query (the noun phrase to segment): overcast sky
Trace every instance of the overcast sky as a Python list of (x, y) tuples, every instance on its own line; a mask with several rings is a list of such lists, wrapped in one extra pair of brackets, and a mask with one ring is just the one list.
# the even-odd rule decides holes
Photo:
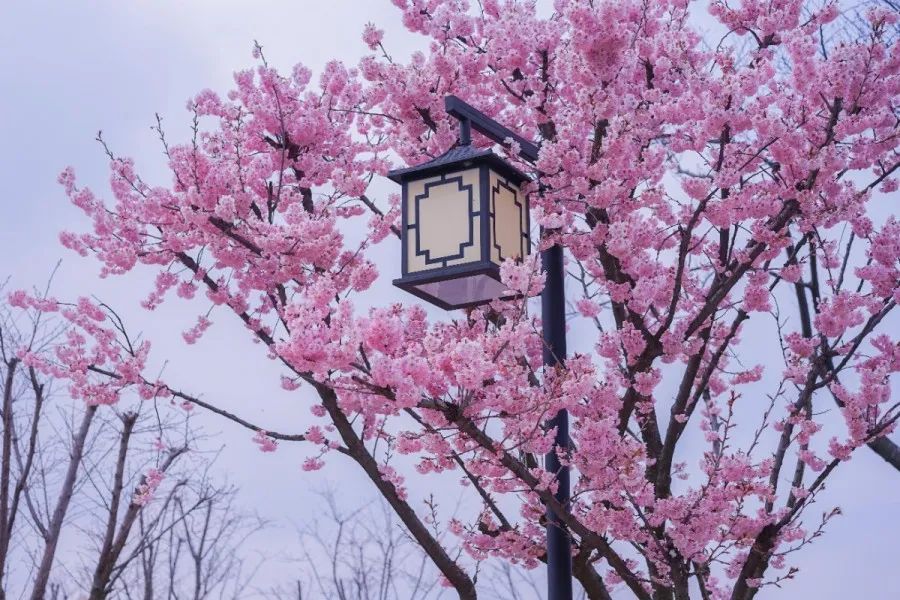
[[(5, 189), (0, 216), (0, 276), (11, 275), (13, 288), (42, 283), (58, 259), (64, 260), (53, 289), (60, 298), (93, 293), (119, 309), (132, 329), (151, 332), (158, 367), (167, 358), (166, 378), (268, 427), (302, 433), (307, 411), (278, 387), (279, 370), (247, 342), (246, 332), (223, 314), (200, 344), (185, 349), (179, 333), (192, 325), (194, 316), (176, 301), (149, 315), (137, 306), (152, 284), (149, 271), (139, 271), (126, 278), (98, 281), (96, 263), (67, 252), (57, 242), (60, 229), (83, 231), (89, 224), (66, 200), (55, 178), (63, 166), (74, 166), (81, 182), (107, 196), (107, 162), (94, 138), (100, 129), (115, 152), (133, 157), (145, 178), (154, 183), (168, 183), (160, 147), (150, 127), (157, 112), (163, 115), (170, 140), (183, 141), (187, 128), (186, 100), (204, 87), (224, 93), (232, 85), (232, 71), (254, 65), (250, 52), (254, 39), (262, 43), (270, 63), (286, 72), (299, 61), (316, 71), (333, 58), (354, 62), (367, 51), (359, 36), (369, 20), (387, 31), (386, 45), (400, 59), (425, 43), (402, 30), (396, 10), (388, 0), (272, 1), (183, 1), (9, 2), (0, 12), (0, 91), (0, 172)], [(865, 449), (832, 478), (824, 503), (841, 505), (845, 515), (834, 521), (824, 539), (803, 551), (799, 579), (783, 592), (768, 593), (771, 598), (896, 598), (900, 585), (895, 544), (900, 536), (900, 476)], [(214, 419), (203, 421), (226, 447), (220, 463), (241, 490), (241, 501), (277, 523), (304, 522), (316, 511), (308, 490), (330, 484), (359, 501), (373, 497), (371, 488), (354, 466), (331, 459), (328, 469), (312, 475), (299, 470), (305, 452), (287, 447), (263, 456), (250, 441), (251, 434)], [(273, 532), (269, 548), (288, 547), (293, 539), (290, 526)], [(385, 279), (395, 276), (392, 245), (379, 250), (386, 259), (380, 266)], [(409, 481), (414, 496), (423, 496), (439, 485), (434, 479)], [(395, 291), (381, 285), (377, 301), (386, 301)], [(277, 578), (277, 569), (269, 569), (264, 576)]]

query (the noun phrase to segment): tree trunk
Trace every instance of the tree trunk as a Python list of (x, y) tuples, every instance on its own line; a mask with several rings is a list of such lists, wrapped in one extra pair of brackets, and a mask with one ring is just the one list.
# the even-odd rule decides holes
[(89, 600), (102, 600), (106, 598), (110, 578), (116, 562), (116, 557), (112, 556), (120, 503), (124, 484), (124, 473), (130, 439), (137, 419), (137, 414), (125, 414), (121, 419), (123, 426), (119, 446), (108, 514), (106, 530), (92, 581)]
[(0, 459), (0, 600), (5, 600), (5, 594), (2, 579), (5, 568), (11, 530), (10, 524), (12, 517), (9, 511), (9, 491), (10, 481), (13, 427), (12, 418), (12, 388), (14, 381), (14, 375), (18, 360), (14, 358), (6, 363), (7, 371), (4, 384), (2, 412), (2, 459)]
[(410, 534), (430, 557), (436, 566), (447, 579), (459, 595), (460, 600), (477, 600), (477, 594), (474, 583), (465, 571), (451, 558), (438, 540), (433, 537), (409, 504), (402, 499), (394, 485), (383, 478), (376, 460), (369, 452), (338, 405), (337, 398), (333, 390), (319, 384), (316, 389), (338, 432), (347, 446), (352, 457), (363, 469), (406, 527)]
[[(107, 529), (109, 544), (100, 555), (91, 588), (89, 600), (104, 600), (108, 595), (112, 587), (114, 573), (118, 564), (120, 571), (124, 565), (120, 564), (119, 560), (126, 545), (134, 525), (140, 515), (144, 505), (132, 499), (125, 512), (116, 532), (116, 522), (112, 504), (110, 511), (111, 515), (110, 522), (112, 529)], [(121, 497), (125, 457), (129, 440), (137, 415), (130, 415), (122, 419), (126, 427), (120, 445), (119, 463), (117, 463), (116, 480), (114, 493)], [(158, 468), (165, 473), (179, 457), (187, 451), (186, 446), (178, 449), (171, 450), (166, 458)], [(146, 484), (147, 479), (145, 474), (140, 480), (135, 490), (135, 495), (141, 487)], [(120, 501), (114, 499), (116, 507)]]
[(52, 516), (45, 540), (45, 546), (36, 575), (31, 600), (44, 600), (51, 570), (62, 527), (74, 490), (78, 468), (80, 464), (91, 423), (97, 411), (97, 405), (87, 406), (80, 426), (73, 440), (73, 445), (66, 473), (57, 503)]

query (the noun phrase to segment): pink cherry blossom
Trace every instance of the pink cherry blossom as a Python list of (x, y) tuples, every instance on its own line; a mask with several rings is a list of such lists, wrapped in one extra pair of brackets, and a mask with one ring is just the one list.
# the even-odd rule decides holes
[(274, 452), (278, 446), (277, 442), (268, 436), (267, 432), (263, 430), (259, 430), (253, 438), (253, 442), (258, 445), (260, 452), (267, 453)]

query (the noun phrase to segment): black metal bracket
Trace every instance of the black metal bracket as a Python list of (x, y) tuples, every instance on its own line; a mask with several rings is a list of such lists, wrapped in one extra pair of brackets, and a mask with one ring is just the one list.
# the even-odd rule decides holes
[(445, 108), (447, 113), (460, 121), (460, 143), (465, 145), (471, 143), (471, 132), (472, 128), (497, 143), (506, 146), (508, 138), (513, 140), (519, 144), (519, 156), (529, 162), (533, 163), (537, 162), (539, 149), (536, 144), (525, 139), (460, 99), (453, 95), (447, 95), (445, 99)]

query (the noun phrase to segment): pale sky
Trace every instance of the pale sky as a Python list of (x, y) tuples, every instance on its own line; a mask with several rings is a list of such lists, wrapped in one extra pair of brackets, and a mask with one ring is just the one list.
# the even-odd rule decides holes
[[(0, 55), (0, 172), (6, 190), (0, 220), (0, 279), (10, 274), (13, 288), (43, 283), (58, 258), (64, 259), (53, 290), (61, 299), (92, 293), (119, 309), (132, 330), (152, 332), (156, 367), (166, 360), (166, 379), (263, 425), (297, 434), (305, 429), (307, 410), (278, 387), (280, 371), (247, 341), (246, 332), (224, 314), (212, 314), (215, 325), (197, 346), (185, 347), (179, 333), (191, 326), (195, 315), (175, 301), (150, 314), (137, 305), (153, 284), (148, 270), (140, 270), (123, 279), (97, 280), (97, 262), (69, 253), (57, 242), (60, 229), (83, 230), (90, 224), (65, 198), (55, 176), (67, 165), (74, 166), (81, 182), (107, 197), (107, 162), (94, 138), (100, 129), (115, 152), (135, 158), (138, 170), (152, 183), (168, 183), (164, 160), (151, 126), (156, 112), (163, 115), (170, 141), (183, 141), (189, 123), (184, 102), (203, 87), (224, 92), (232, 86), (231, 72), (254, 65), (250, 52), (254, 38), (262, 44), (270, 63), (286, 72), (299, 61), (316, 71), (334, 57), (353, 63), (367, 51), (359, 36), (369, 20), (387, 31), (385, 43), (394, 56), (402, 58), (425, 43), (402, 30), (398, 12), (388, 0), (273, 1), (240, 2), (236, 0), (51, 2), (38, 1), (7, 3), (0, 14), (0, 37), (5, 51)], [(832, 522), (824, 538), (802, 551), (800, 575), (783, 591), (768, 591), (762, 598), (895, 599), (900, 581), (894, 542), (900, 538), (900, 474), (864, 449), (832, 478), (827, 493), (811, 515), (837, 503), (845, 514)], [(212, 417), (203, 423), (226, 446), (219, 463), (241, 490), (240, 502), (284, 526), (272, 532), (268, 550), (291, 546), (294, 523), (311, 519), (316, 507), (309, 490), (330, 484), (348, 498), (364, 501), (375, 494), (356, 466), (334, 457), (325, 470), (311, 474), (300, 470), (305, 450), (283, 446), (274, 455), (258, 453), (248, 432)], [(396, 245), (389, 241), (377, 251), (385, 282), (396, 275)], [(419, 499), (437, 488), (453, 493), (445, 481), (411, 478), (407, 485)], [(384, 282), (376, 288), (375, 303), (401, 297)], [(278, 568), (270, 566), (263, 576), (278, 579)], [(381, 184), (375, 191), (389, 192), (391, 184)]]

